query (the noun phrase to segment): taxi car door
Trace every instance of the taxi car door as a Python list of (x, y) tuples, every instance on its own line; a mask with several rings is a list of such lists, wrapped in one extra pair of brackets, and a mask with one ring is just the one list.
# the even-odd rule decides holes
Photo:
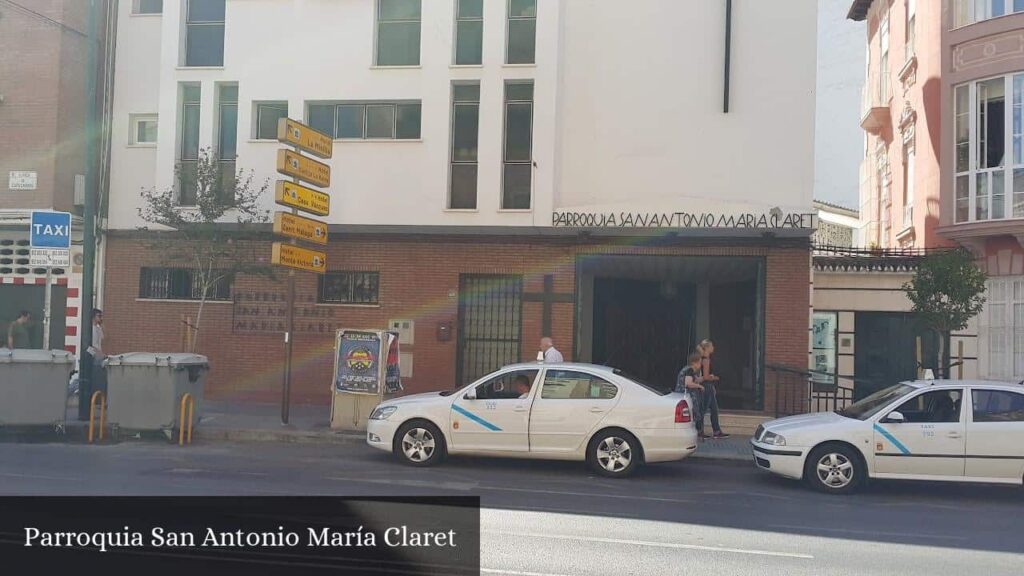
[[(960, 477), (964, 476), (965, 430), (962, 402), (964, 389), (954, 389), (926, 390), (909, 398), (893, 410), (884, 412), (873, 426), (874, 436), (874, 468), (877, 475), (920, 477)], [(901, 422), (895, 422), (887, 415), (898, 411), (905, 419)]]

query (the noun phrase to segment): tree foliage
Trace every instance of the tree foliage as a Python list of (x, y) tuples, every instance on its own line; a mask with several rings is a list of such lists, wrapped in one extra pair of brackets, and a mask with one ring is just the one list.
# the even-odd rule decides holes
[[(207, 300), (221, 283), (232, 283), (240, 273), (273, 277), (273, 271), (265, 259), (257, 258), (255, 237), (257, 225), (269, 222), (269, 210), (262, 208), (260, 202), (269, 190), (269, 180), (256, 184), (253, 171), (235, 170), (235, 161), (221, 161), (208, 149), (203, 149), (194, 163), (179, 164), (175, 169), (177, 186), (162, 189), (152, 188), (142, 190), (143, 205), (138, 208), (139, 217), (156, 228), (141, 226), (140, 230), (154, 232), (148, 247), (159, 254), (163, 266), (189, 269), (192, 273), (192, 296), (199, 303), (195, 323), (188, 328), (193, 331), (192, 352), (197, 348), (202, 312)], [(182, 197), (190, 198), (186, 204), (181, 201)]]
[(932, 328), (944, 333), (964, 329), (970, 320), (981, 312), (985, 302), (986, 274), (975, 265), (973, 258), (967, 251), (960, 249), (929, 254), (922, 259), (915, 275), (903, 288), (913, 305), (913, 311)]

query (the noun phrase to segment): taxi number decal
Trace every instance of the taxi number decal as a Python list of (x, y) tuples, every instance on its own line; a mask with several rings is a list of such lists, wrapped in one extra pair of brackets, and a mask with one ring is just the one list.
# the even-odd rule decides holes
[(486, 402), (485, 405), (485, 409), (488, 410), (496, 410), (497, 406), (497, 402)]

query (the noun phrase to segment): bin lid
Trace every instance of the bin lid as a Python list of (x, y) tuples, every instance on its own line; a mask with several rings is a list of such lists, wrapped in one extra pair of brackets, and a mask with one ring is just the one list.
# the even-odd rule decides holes
[(63, 350), (23, 349), (14, 349), (0, 348), (0, 363), (25, 363), (48, 364), (73, 364), (75, 361), (74, 357), (70, 352)]
[(130, 352), (125, 354), (107, 356), (106, 361), (107, 365), (118, 366), (192, 366), (196, 365), (207, 366), (209, 361), (206, 356), (190, 353), (169, 353), (147, 352)]

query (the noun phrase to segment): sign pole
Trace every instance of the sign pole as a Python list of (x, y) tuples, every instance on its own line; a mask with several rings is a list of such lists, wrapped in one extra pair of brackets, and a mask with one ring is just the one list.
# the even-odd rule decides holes
[[(291, 369), (294, 327), (295, 272), (291, 268), (288, 272), (287, 291), (287, 323), (285, 335), (285, 351), (284, 376), (282, 390), (282, 402), (281, 417), (283, 426), (289, 424), (291, 375)], [(293, 237), (290, 242), (294, 247), (297, 243)], [(295, 215), (299, 212), (292, 207), (291, 213)], [(299, 184), (298, 178), (293, 178), (294, 183)], [(298, 154), (298, 148), (294, 148)]]
[(51, 269), (48, 265), (46, 269), (46, 278), (43, 315), (43, 350), (50, 350), (51, 303), (52, 290), (51, 281)]

